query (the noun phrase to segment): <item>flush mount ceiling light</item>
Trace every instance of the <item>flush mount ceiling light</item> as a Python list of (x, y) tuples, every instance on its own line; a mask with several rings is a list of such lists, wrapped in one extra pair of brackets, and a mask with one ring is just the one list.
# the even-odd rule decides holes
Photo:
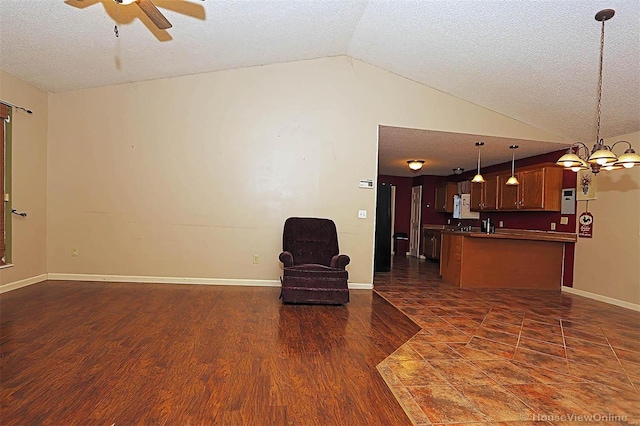
[(473, 177), (472, 182), (475, 183), (484, 183), (485, 181), (483, 177), (480, 173), (480, 152), (481, 148), (484, 144), (485, 143), (480, 141), (475, 144), (478, 148), (477, 172), (477, 174)]
[[(613, 17), (616, 12), (612, 9), (605, 9), (598, 12), (595, 16), (596, 20), (602, 22), (600, 45), (599, 76), (598, 85), (597, 106), (596, 142), (590, 152), (586, 145), (581, 142), (577, 142), (571, 145), (565, 154), (559, 158), (556, 164), (572, 171), (586, 170), (591, 168), (592, 173), (597, 174), (603, 167), (605, 171), (624, 168), (631, 168), (640, 164), (640, 155), (636, 154), (631, 145), (628, 141), (619, 141), (615, 143), (610, 147), (604, 144), (604, 141), (600, 137), (601, 107), (603, 64), (604, 38), (605, 22)], [(620, 143), (628, 144), (628, 147), (619, 158), (613, 153), (613, 148)]]
[(411, 160), (407, 161), (409, 168), (413, 171), (417, 171), (421, 169), (425, 161), (423, 160)]
[(515, 150), (520, 146), (516, 145), (512, 145), (508, 147), (512, 150), (512, 160), (511, 177), (506, 181), (506, 185), (509, 185), (514, 186), (519, 185), (519, 182), (515, 176)]
[(464, 172), (464, 168), (463, 168), (458, 167), (453, 169), (454, 174), (459, 175), (463, 173)]

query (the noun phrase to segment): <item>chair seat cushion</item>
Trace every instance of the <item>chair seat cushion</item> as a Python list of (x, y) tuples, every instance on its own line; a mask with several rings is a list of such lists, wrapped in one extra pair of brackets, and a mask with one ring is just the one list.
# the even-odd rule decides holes
[(332, 268), (324, 265), (316, 264), (302, 264), (284, 268), (284, 276), (304, 276), (311, 273), (314, 277), (348, 278), (348, 273), (345, 269)]
[(281, 297), (285, 303), (307, 303), (330, 304), (343, 304), (349, 302), (348, 277), (348, 271), (316, 264), (303, 264), (284, 268)]

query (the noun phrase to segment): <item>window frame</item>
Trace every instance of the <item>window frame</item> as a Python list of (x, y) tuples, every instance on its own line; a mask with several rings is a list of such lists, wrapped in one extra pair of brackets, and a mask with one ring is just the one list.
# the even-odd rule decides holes
[[(0, 267), (10, 266), (12, 258), (11, 241), (12, 232), (11, 201), (11, 183), (12, 169), (11, 165), (12, 151), (11, 146), (12, 124), (12, 116), (13, 108), (0, 102), (0, 118), (1, 122), (0, 137), (0, 160), (3, 162), (0, 165), (0, 198), (2, 201), (2, 208), (0, 212), (4, 220), (4, 232), (0, 232), (0, 242), (4, 243), (4, 249), (2, 252), (2, 245), (0, 245)], [(8, 118), (3, 118), (5, 114)]]

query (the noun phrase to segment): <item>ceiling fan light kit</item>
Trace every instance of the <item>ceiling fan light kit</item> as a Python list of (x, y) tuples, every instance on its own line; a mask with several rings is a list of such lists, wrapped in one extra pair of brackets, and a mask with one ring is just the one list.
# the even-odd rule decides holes
[(163, 14), (162, 14), (151, 0), (114, 0), (114, 2), (120, 5), (129, 5), (135, 2), (145, 14), (153, 23), (158, 29), (163, 30), (170, 29), (172, 25)]
[[(605, 145), (603, 139), (600, 138), (601, 108), (603, 64), (605, 22), (613, 17), (616, 12), (612, 9), (605, 9), (598, 12), (595, 16), (596, 21), (602, 22), (601, 31), (598, 87), (597, 102), (596, 142), (590, 151), (584, 143), (580, 142), (576, 142), (569, 147), (566, 153), (557, 160), (556, 164), (574, 172), (591, 169), (592, 173), (597, 174), (603, 169), (608, 171), (625, 168), (630, 168), (640, 165), (640, 155), (636, 154), (631, 144), (627, 141), (618, 141), (611, 146)], [(619, 157), (614, 154), (613, 148), (617, 145), (623, 143), (629, 145), (626, 151)]]

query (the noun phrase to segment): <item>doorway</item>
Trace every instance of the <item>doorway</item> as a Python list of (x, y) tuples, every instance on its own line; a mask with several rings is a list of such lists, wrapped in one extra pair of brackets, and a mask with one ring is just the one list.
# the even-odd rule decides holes
[(419, 257), (421, 222), (422, 187), (422, 185), (412, 187), (411, 202), (411, 211), (409, 245), (409, 254), (413, 257)]

